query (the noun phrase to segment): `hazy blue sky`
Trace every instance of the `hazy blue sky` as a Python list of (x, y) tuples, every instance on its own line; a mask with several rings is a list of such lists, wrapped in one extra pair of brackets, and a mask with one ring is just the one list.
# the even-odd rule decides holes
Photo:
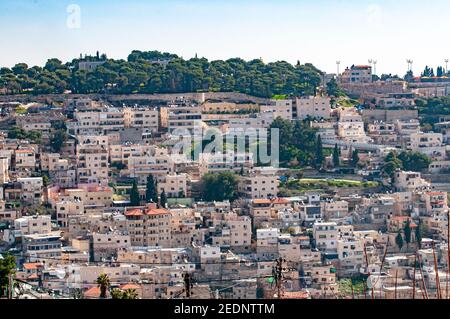
[[(450, 0), (373, 0), (259, 0), (189, 0), (130, 0), (0, 0), (0, 66), (11, 66), (18, 62), (42, 65), (48, 57), (56, 57), (65, 61), (84, 53), (104, 52), (115, 58), (126, 58), (131, 49), (168, 51), (189, 58), (197, 54), (210, 59), (225, 59), (238, 56), (247, 59), (262, 57), (265, 62), (279, 60), (309, 62), (328, 72), (336, 72), (335, 60), (342, 60), (341, 69), (347, 65), (367, 63), (368, 58), (378, 59), (378, 73), (387, 72), (404, 74), (406, 70), (406, 58), (413, 58), (416, 73), (427, 64), (435, 67), (450, 56)], [(81, 11), (71, 11), (71, 4), (77, 5)]]

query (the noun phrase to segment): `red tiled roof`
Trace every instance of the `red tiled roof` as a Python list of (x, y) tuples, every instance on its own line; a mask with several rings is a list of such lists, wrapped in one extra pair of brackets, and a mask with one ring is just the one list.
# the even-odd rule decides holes
[(24, 268), (24, 269), (28, 270), (32, 270), (36, 269), (41, 266), (43, 265), (39, 263), (25, 263), (23, 264)]
[(285, 204), (290, 203), (290, 200), (289, 200), (285, 198), (276, 198), (272, 200), (273, 203), (278, 204)]
[(131, 289), (138, 289), (142, 288), (138, 285), (134, 284), (123, 284), (125, 285), (121, 285), (120, 288), (120, 289), (124, 290)]
[[(94, 286), (85, 291), (84, 294), (83, 294), (85, 298), (99, 298), (101, 292), (99, 287), (98, 286)], [(107, 290), (107, 295), (109, 295), (109, 293)]]
[(170, 214), (170, 211), (169, 211), (165, 209), (150, 209), (145, 211), (146, 215), (155, 215)]
[(305, 292), (300, 291), (296, 292), (285, 292), (281, 295), (281, 299), (307, 299), (310, 297), (308, 292)]
[(271, 204), (271, 200), (267, 199), (255, 199), (251, 202), (254, 204)]
[(141, 209), (132, 209), (134, 210), (127, 211), (125, 212), (125, 216), (143, 216), (144, 214)]

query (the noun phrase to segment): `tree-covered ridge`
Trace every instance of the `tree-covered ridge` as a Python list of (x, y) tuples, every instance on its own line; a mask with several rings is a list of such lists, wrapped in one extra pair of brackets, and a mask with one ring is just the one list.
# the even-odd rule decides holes
[(126, 60), (120, 60), (108, 59), (104, 54), (100, 58), (104, 63), (93, 70), (79, 70), (78, 65), (80, 58), (64, 64), (59, 59), (49, 59), (44, 67), (35, 66), (31, 67), (23, 63), (18, 64), (11, 68), (0, 68), (0, 88), (7, 89), (9, 93), (25, 93), (38, 94), (61, 93), (69, 89), (74, 93), (103, 93), (120, 94), (143, 93), (176, 93), (209, 91), (232, 92), (239, 92), (261, 97), (270, 97), (274, 95), (310, 95), (315, 93), (316, 88), (320, 85), (322, 72), (309, 63), (302, 65), (298, 62), (295, 66), (285, 61), (280, 61), (266, 64), (260, 59), (245, 61), (239, 58), (210, 61), (204, 58), (195, 57), (187, 60), (172, 54), (155, 51), (145, 52), (133, 51)]

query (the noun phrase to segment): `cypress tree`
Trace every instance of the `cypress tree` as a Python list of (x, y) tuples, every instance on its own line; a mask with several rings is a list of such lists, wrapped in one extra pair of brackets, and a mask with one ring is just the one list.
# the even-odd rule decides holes
[(334, 148), (332, 157), (333, 161), (333, 165), (336, 167), (338, 167), (340, 164), (339, 153), (339, 149), (337, 143), (336, 143)]
[(147, 176), (146, 193), (146, 202), (149, 203), (152, 201), (154, 201), (155, 198), (157, 198), (157, 194), (155, 182), (153, 176), (151, 174)]
[(316, 149), (316, 167), (319, 168), (321, 167), (324, 161), (323, 147), (321, 137), (319, 134), (317, 138)]
[(137, 184), (136, 180), (134, 180), (132, 188), (130, 194), (130, 198), (131, 206), (139, 206), (140, 204), (140, 198)]
[(160, 204), (162, 208), (166, 208), (167, 198), (165, 191), (166, 190), (163, 190), (160, 196)]

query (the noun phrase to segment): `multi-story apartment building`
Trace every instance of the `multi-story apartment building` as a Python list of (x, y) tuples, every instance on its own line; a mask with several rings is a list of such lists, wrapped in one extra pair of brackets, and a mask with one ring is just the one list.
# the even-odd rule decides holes
[(109, 172), (108, 167), (109, 152), (108, 151), (108, 138), (105, 136), (78, 136), (79, 140), (79, 145), (78, 143), (76, 152), (77, 162), (77, 179), (78, 183), (83, 184), (95, 183), (103, 185), (107, 185)]
[(166, 175), (171, 174), (175, 171), (175, 164), (167, 149), (155, 147), (148, 148), (150, 149), (142, 148), (140, 150), (130, 151), (128, 156), (126, 152), (122, 151), (122, 161), (127, 167), (121, 171), (121, 175), (133, 178), (137, 178), (140, 183), (145, 183), (148, 175), (156, 176), (159, 179), (163, 179)]
[(41, 169), (42, 171), (53, 172), (67, 170), (69, 169), (69, 163), (68, 159), (62, 159), (60, 154), (58, 153), (42, 153), (40, 157), (40, 161)]
[(359, 239), (351, 238), (345, 238), (337, 241), (337, 251), (341, 269), (343, 273), (348, 274), (358, 273), (361, 266), (365, 265), (364, 252), (364, 244), (363, 240)]
[(43, 181), (42, 177), (28, 177), (26, 178), (18, 178), (17, 181), (21, 186), (21, 199), (27, 203), (38, 204), (42, 203), (43, 199)]
[(51, 216), (47, 215), (36, 215), (34, 216), (26, 216), (19, 218), (14, 221), (14, 230), (18, 236), (37, 234), (45, 234), (50, 233), (52, 229), (51, 220)]
[(224, 153), (220, 152), (212, 154), (213, 153), (199, 153), (199, 171), (201, 175), (209, 173), (218, 173), (222, 172), (233, 171), (236, 173), (244, 172), (248, 172), (253, 166), (253, 154), (246, 152), (236, 152), (231, 151)]
[(421, 173), (417, 172), (408, 172), (399, 170), (395, 172), (394, 179), (394, 184), (395, 188), (399, 191), (408, 191), (406, 192), (421, 190), (425, 190), (430, 187), (430, 183), (426, 181), (421, 177)]
[(315, 96), (296, 98), (296, 102), (294, 108), (296, 111), (296, 118), (302, 120), (308, 118), (325, 119), (329, 119), (331, 115), (331, 100), (329, 97)]
[(339, 234), (336, 222), (325, 223), (321, 222), (318, 222), (313, 225), (313, 235), (317, 248), (322, 251), (335, 251), (337, 247), (337, 243), (339, 238)]
[(200, 134), (201, 129), (202, 125), (201, 107), (196, 105), (171, 105), (168, 109), (168, 128), (170, 133), (180, 135)]
[(340, 219), (348, 216), (349, 210), (348, 206), (348, 202), (343, 200), (335, 200), (337, 201), (332, 201), (322, 202), (321, 205), (322, 213), (324, 217), (326, 220), (333, 219)]
[(154, 133), (159, 130), (159, 111), (155, 108), (147, 108), (139, 107), (141, 108), (133, 107), (123, 107), (124, 119), (124, 127), (139, 127), (143, 128), (146, 132), (150, 132)]
[(165, 209), (139, 208), (127, 209), (125, 213), (127, 221), (127, 229), (131, 239), (132, 246), (140, 246), (145, 247), (156, 246), (165, 248), (169, 248), (171, 243), (171, 212)]
[(111, 207), (113, 202), (113, 188), (106, 186), (101, 186), (94, 184), (79, 184), (77, 188), (63, 189), (57, 186), (48, 189), (48, 202), (53, 206), (51, 207), (56, 207), (56, 204), (61, 201), (81, 201), (84, 205), (86, 209), (88, 207), (93, 208), (98, 208)]
[(0, 157), (0, 184), (2, 185), (10, 181), (9, 175), (10, 159), (7, 157)]
[(16, 149), (14, 152), (14, 166), (15, 170), (20, 172), (27, 171), (35, 171), (36, 167), (36, 162), (35, 151), (32, 149)]
[(261, 228), (256, 230), (257, 249), (257, 253), (258, 257), (263, 259), (266, 258), (278, 258), (278, 248), (279, 228)]
[(443, 135), (440, 133), (429, 133), (417, 132), (419, 133), (414, 133), (410, 135), (410, 142), (409, 147), (412, 151), (419, 152), (426, 155), (431, 158), (437, 160), (442, 160), (446, 159), (446, 148), (443, 142)]
[(68, 222), (70, 217), (74, 215), (82, 215), (84, 212), (84, 205), (81, 199), (77, 199), (73, 201), (69, 200), (64, 200), (56, 203), (56, 218), (57, 222), (60, 227), (65, 228), (69, 226)]
[(345, 83), (371, 83), (372, 81), (372, 68), (371, 66), (361, 65), (353, 65), (349, 68), (346, 68), (345, 70), (339, 77), (340, 82)]
[(242, 176), (240, 180), (240, 192), (246, 196), (247, 198), (256, 199), (272, 198), (277, 196), (278, 192), (279, 180), (277, 173), (279, 169), (272, 167), (256, 167), (249, 172), (248, 176)]
[(114, 108), (105, 108), (101, 109), (94, 109), (74, 111), (74, 120), (66, 122), (68, 133), (74, 135), (102, 135), (110, 131), (117, 131), (125, 127), (124, 113), (120, 109)]
[(121, 249), (131, 248), (131, 240), (130, 235), (118, 232), (110, 232), (106, 233), (92, 233), (92, 245), (94, 260), (99, 261), (105, 259), (109, 259), (113, 257), (117, 257), (118, 251)]
[(420, 132), (420, 124), (419, 120), (415, 119), (411, 119), (409, 120), (396, 120), (394, 123), (398, 134), (403, 135), (409, 136), (409, 135)]
[(292, 114), (293, 106), (293, 101), (291, 100), (271, 100), (269, 104), (267, 105), (260, 105), (260, 113), (264, 113), (268, 112), (273, 114), (273, 118), (275, 119), (279, 117), (286, 120), (292, 120), (293, 118)]
[(188, 182), (188, 176), (186, 173), (174, 174), (168, 174), (159, 178), (157, 185), (159, 195), (163, 190), (168, 198), (186, 197), (188, 193), (187, 180)]
[(375, 98), (375, 104), (380, 107), (384, 108), (403, 107), (414, 107), (415, 105), (415, 97), (413, 93), (392, 93), (385, 96), (379, 96)]
[(25, 235), (23, 239), (23, 250), (25, 258), (30, 262), (44, 262), (47, 264), (57, 264), (58, 260), (61, 256), (61, 248), (62, 246), (60, 232), (55, 232), (53, 233), (35, 234)]
[(432, 215), (430, 216), (437, 215), (447, 214), (447, 213), (449, 209), (448, 204), (448, 197), (447, 192), (437, 191), (433, 191), (431, 192), (425, 192), (424, 195), (425, 205), (427, 214)]

